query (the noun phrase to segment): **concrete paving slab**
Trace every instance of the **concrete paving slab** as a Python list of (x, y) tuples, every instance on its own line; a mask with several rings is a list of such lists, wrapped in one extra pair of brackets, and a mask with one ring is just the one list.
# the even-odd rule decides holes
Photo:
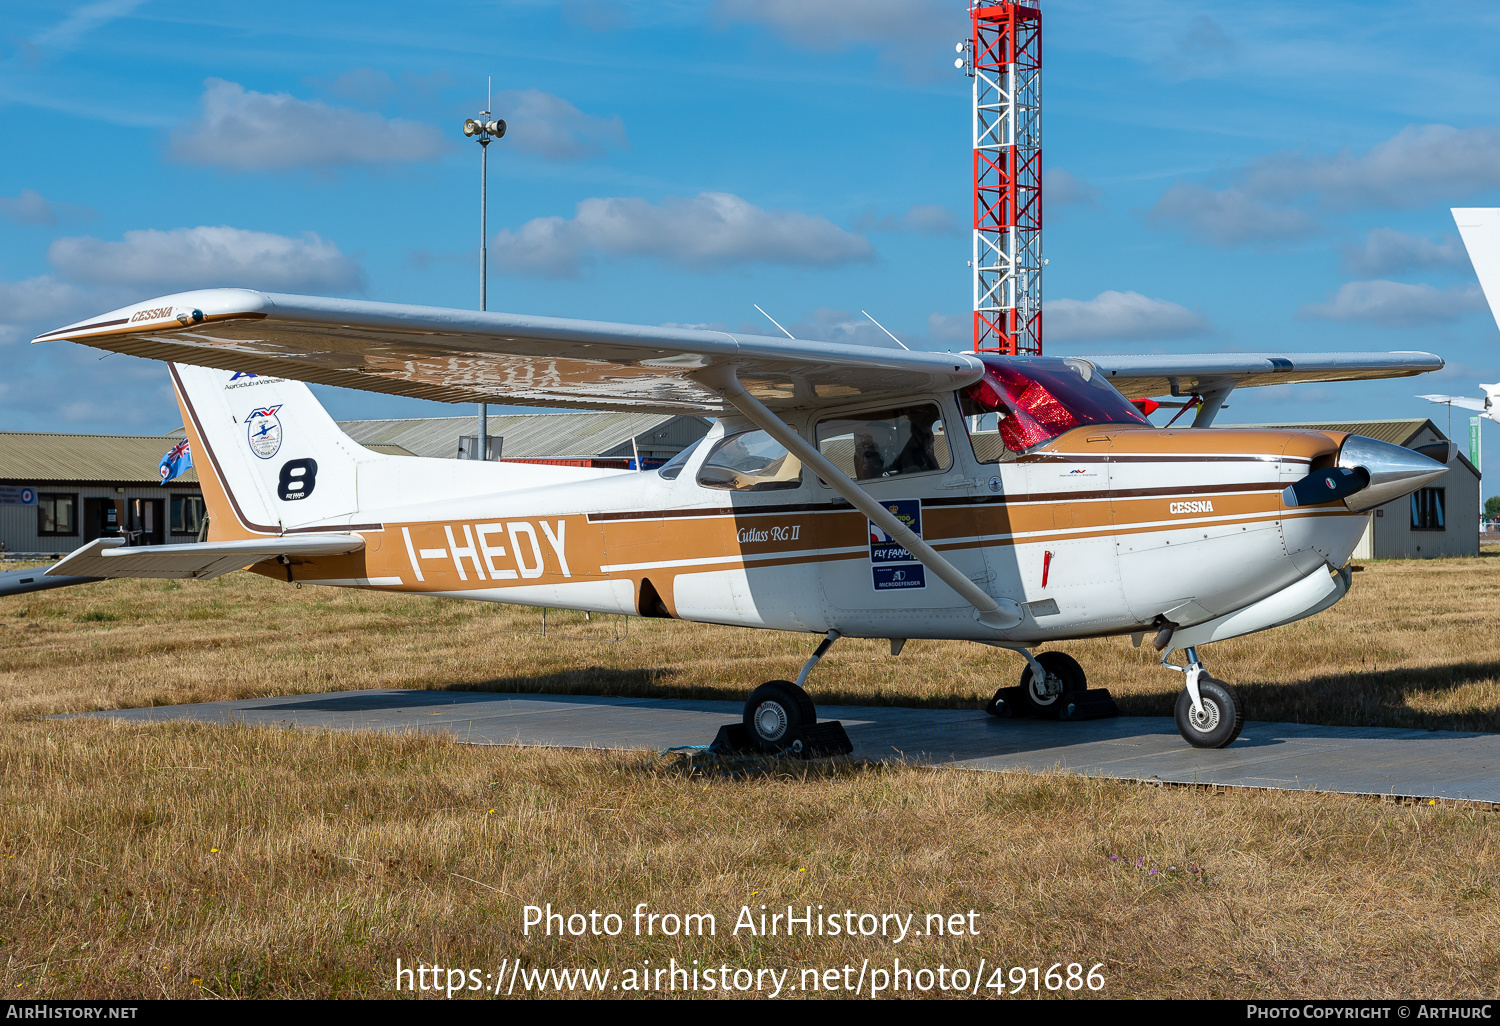
[[(1500, 802), (1500, 734), (1248, 722), (1239, 739), (1225, 750), (1203, 751), (1185, 744), (1169, 718), (1126, 717), (1080, 722), (994, 719), (976, 711), (820, 705), (819, 718), (842, 720), (854, 745), (856, 758), (951, 766), (978, 771), (1064, 771), (1137, 780)], [(710, 743), (720, 725), (740, 720), (741, 703), (720, 701), (381, 689), (122, 710), (84, 714), (140, 722), (184, 720), (329, 729), (448, 732), (469, 743), (583, 748), (661, 750), (672, 746)]]

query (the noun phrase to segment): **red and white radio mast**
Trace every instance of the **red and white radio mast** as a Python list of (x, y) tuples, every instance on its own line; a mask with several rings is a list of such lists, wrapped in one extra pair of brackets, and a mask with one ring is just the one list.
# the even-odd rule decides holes
[(973, 239), (972, 260), (975, 351), (1012, 355), (1040, 355), (1042, 351), (1041, 232), (1042, 225), (1041, 152), (1041, 16), (1038, 7), (1014, 3), (987, 4), (975, 1), (970, 8), (972, 32), (968, 45), (967, 70), (973, 81)]

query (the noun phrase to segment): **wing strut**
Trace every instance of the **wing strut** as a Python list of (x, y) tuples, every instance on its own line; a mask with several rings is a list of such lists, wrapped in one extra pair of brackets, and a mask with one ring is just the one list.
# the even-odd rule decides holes
[(1019, 603), (1008, 599), (999, 602), (978, 586), (872, 497), (742, 386), (733, 366), (717, 366), (694, 375), (716, 390), (745, 417), (781, 444), (854, 506), (973, 606), (979, 622), (999, 631), (1019, 625), (1023, 618)]

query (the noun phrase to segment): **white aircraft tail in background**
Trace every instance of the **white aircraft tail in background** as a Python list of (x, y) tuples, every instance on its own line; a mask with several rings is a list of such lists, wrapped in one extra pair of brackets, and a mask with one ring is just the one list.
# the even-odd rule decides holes
[[(1452, 213), (1493, 316), (1500, 328), (1500, 208), (1452, 208)], [(1418, 395), (1428, 401), (1480, 412), (1500, 424), (1500, 383), (1479, 385), (1485, 392), (1484, 398), (1433, 394)]]

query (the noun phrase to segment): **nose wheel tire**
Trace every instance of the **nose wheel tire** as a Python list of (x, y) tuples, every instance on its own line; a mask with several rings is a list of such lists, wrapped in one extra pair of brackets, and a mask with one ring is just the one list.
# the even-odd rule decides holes
[(745, 704), (743, 715), (744, 727), (761, 751), (774, 752), (790, 749), (802, 739), (803, 731), (817, 722), (816, 708), (807, 693), (791, 681), (778, 680), (765, 683), (754, 690)]
[(1029, 663), (1023, 671), (1020, 682), (1021, 699), (1033, 716), (1044, 718), (1057, 718), (1069, 697), (1078, 698), (1087, 690), (1086, 674), (1078, 662), (1064, 652), (1051, 651), (1038, 654), (1037, 660), (1048, 673), (1060, 681), (1062, 690), (1054, 694), (1043, 693), (1041, 682), (1035, 680)]
[(1179, 732), (1188, 743), (1199, 748), (1212, 749), (1226, 747), (1239, 736), (1244, 722), (1243, 708), (1238, 695), (1230, 685), (1204, 674), (1197, 679), (1203, 712), (1197, 713), (1193, 710), (1191, 698), (1185, 688), (1179, 695), (1175, 707), (1175, 720)]

